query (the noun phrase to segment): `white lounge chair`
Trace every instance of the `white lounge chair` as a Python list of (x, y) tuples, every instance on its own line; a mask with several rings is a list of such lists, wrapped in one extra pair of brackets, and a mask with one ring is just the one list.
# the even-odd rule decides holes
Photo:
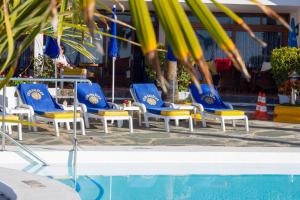
[(107, 101), (101, 88), (99, 84), (93, 83), (79, 83), (77, 87), (77, 94), (78, 102), (80, 102), (84, 116), (86, 127), (89, 128), (89, 118), (101, 119), (104, 125), (104, 130), (106, 134), (108, 132), (107, 121), (118, 121), (118, 126), (121, 127), (123, 120), (128, 120), (129, 124), (129, 128), (130, 132), (133, 132), (133, 126), (132, 117), (128, 113), (128, 111), (119, 110), (118, 104), (111, 103)]
[(201, 84), (202, 93), (199, 92), (197, 88), (194, 84), (190, 85), (190, 91), (194, 107), (195, 105), (201, 113), (203, 118), (208, 117), (216, 119), (220, 121), (221, 122), (221, 126), (223, 131), (226, 131), (225, 125), (225, 121), (229, 120), (232, 121), (232, 124), (235, 128), (235, 121), (238, 120), (244, 120), (245, 126), (245, 130), (249, 132), (249, 129), (248, 118), (243, 111), (235, 110), (233, 110), (233, 108), (231, 104), (225, 103), (223, 102), (215, 88), (214, 87), (212, 92), (211, 90), (213, 89), (206, 84)]
[[(21, 102), (20, 107), (29, 109), (33, 116), (33, 121), (40, 121), (53, 123), (55, 128), (56, 136), (59, 136), (59, 123), (65, 123), (68, 131), (70, 128), (70, 123), (74, 123), (74, 113), (69, 111), (65, 111), (62, 106), (55, 102), (51, 96), (46, 85), (44, 84), (20, 84), (18, 87), (18, 93)], [(76, 113), (76, 122), (80, 122), (81, 129), (82, 135), (85, 135), (85, 130), (83, 118), (80, 115), (80, 113)]]
[(164, 120), (165, 124), (165, 129), (168, 133), (170, 130), (169, 122), (173, 119), (176, 123), (180, 120), (189, 120), (189, 128), (190, 132), (193, 132), (193, 123), (191, 115), (189, 110), (177, 109), (175, 104), (169, 103), (162, 100), (157, 88), (154, 84), (132, 84), (130, 90), (132, 96), (135, 102), (132, 105), (139, 106), (144, 116), (144, 120), (147, 128), (149, 125), (149, 118), (159, 118)]

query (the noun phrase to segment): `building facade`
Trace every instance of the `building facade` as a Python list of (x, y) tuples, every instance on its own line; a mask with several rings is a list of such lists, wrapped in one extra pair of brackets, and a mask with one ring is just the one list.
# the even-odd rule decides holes
[[(268, 45), (265, 49), (252, 40), (242, 28), (222, 13), (208, 0), (203, 0), (214, 13), (217, 18), (239, 49), (247, 67), (250, 69), (261, 69), (263, 62), (269, 62), (272, 49), (288, 45), (288, 30), (284, 28), (281, 24), (269, 18), (261, 12), (259, 8), (245, 0), (219, 0), (219, 2), (226, 5), (241, 16), (246, 23), (250, 26), (255, 33), (257, 37), (265, 41)], [(132, 45), (126, 42), (119, 41), (119, 53), (116, 65), (116, 87), (128, 86), (131, 82), (141, 82), (145, 81), (145, 61), (139, 48)], [(206, 60), (213, 60), (217, 58), (222, 58), (226, 57), (209, 35), (205, 29), (198, 21), (189, 10), (184, 0), (179, 0), (185, 9), (198, 37), (204, 51)], [(300, 42), (299, 25), (300, 21), (300, 0), (261, 0), (261, 2), (275, 10), (278, 13), (289, 23), (293, 16), (298, 27), (298, 45)], [(103, 47), (105, 54), (101, 55), (90, 49), (94, 54), (98, 67), (88, 69), (92, 71), (98, 70), (101, 76), (98, 80), (104, 85), (110, 85), (111, 69), (111, 61), (107, 53), (109, 39), (98, 35), (95, 40)], [(160, 44), (165, 44), (166, 40), (162, 26), (159, 23), (152, 5), (151, 1), (149, 0), (148, 4), (151, 11), (152, 19), (157, 35)], [(67, 47), (66, 54), (73, 64), (78, 64), (85, 65), (89, 68), (90, 61), (72, 49)], [(135, 41), (136, 39), (134, 31), (126, 27), (118, 26), (118, 35), (127, 39)], [(126, 0), (120, 2), (124, 4), (127, 11), (117, 13), (118, 19), (127, 23), (131, 24), (131, 17), (128, 5)], [(112, 6), (113, 2), (108, 0), (103, 0), (108, 6)], [(104, 32), (106, 28), (106, 25), (99, 22), (99, 25)]]

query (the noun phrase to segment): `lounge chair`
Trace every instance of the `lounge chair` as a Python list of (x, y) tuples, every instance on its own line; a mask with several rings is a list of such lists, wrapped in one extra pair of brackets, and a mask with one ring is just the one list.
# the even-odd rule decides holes
[(175, 104), (169, 103), (162, 100), (157, 87), (153, 84), (132, 84), (130, 90), (132, 96), (135, 102), (132, 105), (139, 106), (143, 114), (146, 127), (149, 127), (149, 122), (148, 118), (159, 118), (164, 120), (165, 124), (165, 129), (168, 133), (170, 131), (169, 122), (171, 120), (177, 121), (180, 120), (189, 120), (189, 128), (192, 133), (193, 129), (193, 124), (191, 115), (189, 110), (185, 110), (177, 109)]
[[(13, 86), (8, 86), (10, 87), (6, 87), (5, 100), (5, 110), (6, 114), (11, 115), (18, 115), (20, 120), (23, 120), (25, 116), (30, 123), (32, 120), (31, 113), (29, 109), (21, 108), (19, 107), (18, 98), (15, 94), (16, 94), (16, 92), (17, 88)], [(3, 87), (0, 91), (0, 106), (1, 110), (4, 110), (3, 97)], [(29, 131), (31, 129), (30, 125), (29, 127)]]
[[(37, 121), (52, 122), (55, 128), (56, 136), (59, 136), (59, 129), (58, 127), (59, 123), (66, 123), (67, 130), (70, 130), (70, 123), (74, 123), (74, 112), (66, 111), (53, 99), (48, 90), (48, 87), (44, 84), (20, 84), (18, 87), (18, 96), (19, 94), (21, 104), (20, 107), (26, 108), (31, 110), (33, 118), (33, 121)], [(80, 122), (81, 130), (83, 135), (85, 135), (85, 131), (84, 122), (82, 118), (79, 113), (75, 113), (77, 114), (77, 122)]]
[(219, 95), (217, 90), (215, 88), (211, 88), (209, 85), (205, 84), (201, 84), (202, 93), (199, 92), (197, 88), (193, 83), (191, 86), (190, 84), (190, 92), (192, 99), (194, 107), (195, 105), (198, 109), (198, 110), (202, 112), (205, 111), (205, 115), (202, 116), (205, 117), (207, 116), (210, 117), (217, 119), (221, 121), (221, 126), (223, 131), (225, 131), (225, 120), (232, 120), (232, 124), (235, 128), (235, 120), (244, 120), (245, 122), (245, 127), (246, 131), (249, 131), (248, 118), (243, 111), (235, 110), (233, 108), (231, 104), (225, 103), (222, 100)]
[[(22, 140), (22, 124), (17, 122), (18, 120), (19, 122), (19, 117), (15, 115), (6, 114), (4, 115), (5, 125), (5, 129), (7, 130), (9, 135), (12, 135), (12, 126), (17, 126), (18, 130), (18, 139), (21, 140)], [(2, 131), (2, 126), (3, 112), (0, 112), (0, 131)]]
[(133, 126), (132, 117), (128, 113), (128, 111), (119, 110), (118, 104), (111, 103), (107, 101), (101, 88), (98, 83), (79, 83), (77, 87), (77, 97), (82, 109), (86, 126), (89, 127), (89, 118), (93, 118), (102, 120), (104, 125), (104, 130), (106, 134), (108, 131), (107, 125), (107, 121), (118, 121), (118, 125), (121, 126), (123, 120), (129, 120), (129, 126), (130, 132), (133, 132)]

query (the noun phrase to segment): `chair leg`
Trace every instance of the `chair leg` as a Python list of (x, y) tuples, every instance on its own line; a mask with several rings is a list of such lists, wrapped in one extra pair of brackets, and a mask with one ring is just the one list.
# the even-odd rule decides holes
[(59, 128), (58, 124), (60, 124), (56, 121), (54, 121), (55, 131), (57, 138), (59, 135)]
[[(35, 116), (31, 116), (31, 120), (32, 122), (36, 122), (36, 117)], [(37, 128), (38, 127), (34, 126), (33, 127), (34, 132), (37, 132)]]
[(175, 119), (175, 126), (179, 126), (179, 119)]
[(193, 120), (191, 116), (189, 119), (189, 128), (190, 132), (193, 132)]
[(108, 133), (107, 120), (105, 118), (103, 121), (104, 129), (105, 133)]
[(141, 112), (142, 111), (138, 111), (139, 125), (140, 127), (142, 125)]
[(165, 123), (165, 128), (166, 132), (170, 132), (169, 121), (169, 119), (167, 118), (164, 119)]
[(202, 121), (202, 125), (205, 129), (206, 125), (207, 127), (206, 123), (205, 114), (203, 113), (201, 113)]
[(133, 133), (133, 122), (132, 117), (129, 117), (129, 127), (130, 133)]
[(22, 138), (22, 124), (18, 123), (18, 138), (21, 142)]
[(225, 122), (224, 118), (221, 118), (221, 123), (222, 131), (225, 132), (226, 131), (225, 126)]
[(245, 128), (248, 133), (249, 131), (249, 127), (248, 118), (249, 117), (245, 116)]
[(120, 128), (123, 126), (123, 120), (117, 120), (117, 127)]
[(235, 127), (236, 127), (236, 123), (235, 120), (232, 120), (232, 126)]
[(8, 130), (8, 134), (11, 135), (12, 135), (12, 127), (9, 123), (7, 126)]
[(85, 130), (84, 121), (81, 117), (80, 120), (80, 124), (82, 135), (86, 136), (84, 135), (86, 135)]
[(69, 130), (70, 130), (70, 123), (68, 122), (64, 123), (66, 124), (66, 129)]
[(144, 116), (145, 125), (148, 129), (149, 126), (149, 122), (148, 117), (145, 113)]
[(86, 113), (84, 113), (84, 117), (85, 125), (86, 128), (90, 128), (88, 114)]

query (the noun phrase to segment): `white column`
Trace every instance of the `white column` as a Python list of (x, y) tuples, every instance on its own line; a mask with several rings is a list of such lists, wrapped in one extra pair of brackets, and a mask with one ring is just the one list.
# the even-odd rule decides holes
[(41, 55), (45, 54), (43, 52), (43, 34), (38, 34), (35, 39), (34, 42), (34, 57), (37, 58), (39, 54)]

